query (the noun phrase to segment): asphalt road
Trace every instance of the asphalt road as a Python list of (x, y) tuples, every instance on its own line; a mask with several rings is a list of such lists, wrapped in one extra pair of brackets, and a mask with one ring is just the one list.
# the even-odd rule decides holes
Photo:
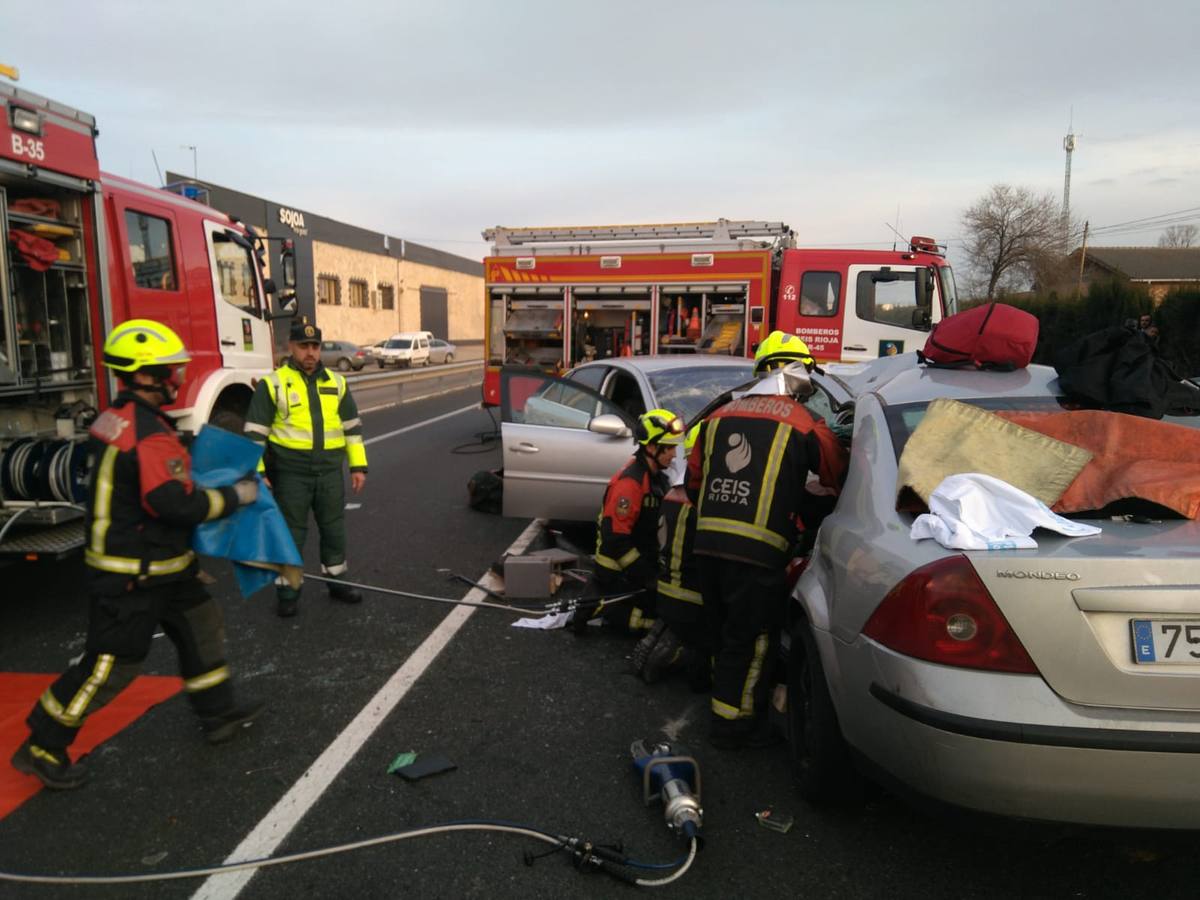
[[(226, 612), (230, 656), (241, 692), (268, 700), (269, 708), (257, 724), (227, 746), (204, 745), (185, 701), (178, 697), (160, 705), (91, 754), (92, 784), (73, 794), (40, 793), (0, 823), (0, 870), (45, 873), (147, 873), (218, 864), (256, 832), (279, 853), (292, 853), (452, 820), (491, 818), (623, 845), (637, 859), (664, 862), (679, 858), (682, 846), (665, 830), (660, 807), (643, 808), (627, 754), (631, 740), (668, 734), (692, 748), (702, 763), (707, 842), (691, 871), (660, 894), (688, 898), (767, 897), (1196, 897), (1200, 835), (1045, 827), (925, 813), (876, 788), (844, 808), (820, 812), (796, 799), (783, 747), (740, 754), (711, 751), (702, 742), (706, 699), (673, 682), (648, 688), (628, 674), (628, 639), (513, 629), (514, 615), (373, 595), (357, 608), (334, 603), (310, 582), (297, 619), (278, 619), (269, 590), (247, 601), (237, 596), (227, 566), (210, 562)], [(530, 523), (479, 514), (466, 507), (465, 483), (474, 470), (499, 467), (499, 450), (476, 439), (492, 425), (470, 388), (366, 413), (371, 469), (367, 490), (347, 513), (353, 575), (363, 581), (436, 596), (461, 597), (469, 590), (443, 570), (478, 578), (525, 531)], [(600, 875), (580, 875), (558, 854), (526, 865), (522, 854), (549, 848), (505, 834), (451, 834), (406, 841), (261, 871), (244, 884), (239, 897), (607, 897), (624, 888)], [(0, 608), (0, 664), (8, 671), (57, 672), (82, 646), (85, 617), (76, 564), (8, 571)], [(176, 898), (236, 896), (228, 880), (70, 888), (0, 883), (0, 897)], [(397, 753), (444, 753), (458, 769), (412, 784), (385, 772)], [(754, 812), (769, 806), (796, 818), (789, 834), (770, 832), (755, 823)], [(145, 669), (152, 673), (174, 673), (170, 644), (157, 640)], [(364, 409), (393, 402), (363, 396)], [(445, 639), (440, 653), (429, 652), (430, 639)], [(315, 538), (305, 556), (315, 569)]]

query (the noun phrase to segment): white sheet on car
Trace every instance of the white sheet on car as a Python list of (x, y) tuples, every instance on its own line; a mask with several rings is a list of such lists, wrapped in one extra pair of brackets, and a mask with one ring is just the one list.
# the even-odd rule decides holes
[(947, 476), (933, 491), (929, 500), (930, 513), (918, 516), (910, 529), (913, 540), (933, 539), (947, 548), (981, 550), (1034, 549), (1038, 545), (1031, 535), (1036, 528), (1045, 528), (1070, 537), (1092, 536), (1101, 532), (1100, 528), (1067, 519), (1052, 512), (1046, 504), (1027, 493), (995, 477), (975, 472)]

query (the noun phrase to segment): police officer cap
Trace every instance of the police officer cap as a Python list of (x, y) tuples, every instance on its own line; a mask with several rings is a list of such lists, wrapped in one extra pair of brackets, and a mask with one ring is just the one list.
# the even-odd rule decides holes
[(306, 320), (297, 321), (292, 324), (289, 337), (290, 341), (298, 343), (320, 343), (322, 339), (321, 329)]

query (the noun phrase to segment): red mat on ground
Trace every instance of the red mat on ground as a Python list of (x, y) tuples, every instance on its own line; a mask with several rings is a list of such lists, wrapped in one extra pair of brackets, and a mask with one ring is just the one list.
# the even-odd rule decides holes
[[(28, 735), (25, 719), (37, 699), (57, 679), (57, 675), (22, 673), (0, 673), (0, 819), (4, 818), (41, 789), (42, 785), (36, 777), (22, 774), (11, 767), (8, 760)], [(89, 752), (133, 722), (153, 706), (181, 691), (182, 679), (174, 677), (142, 675), (138, 677), (113, 701), (87, 719), (70, 751), (73, 760)]]

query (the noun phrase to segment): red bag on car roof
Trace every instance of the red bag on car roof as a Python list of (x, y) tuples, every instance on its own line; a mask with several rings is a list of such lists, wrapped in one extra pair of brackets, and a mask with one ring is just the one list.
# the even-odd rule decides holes
[(1038, 318), (1029, 313), (1006, 304), (993, 302), (951, 316), (934, 325), (923, 350), (917, 353), (921, 361), (935, 366), (954, 367), (971, 366), (982, 369), (1012, 370), (1028, 366), (1036, 348), (1039, 330)]

